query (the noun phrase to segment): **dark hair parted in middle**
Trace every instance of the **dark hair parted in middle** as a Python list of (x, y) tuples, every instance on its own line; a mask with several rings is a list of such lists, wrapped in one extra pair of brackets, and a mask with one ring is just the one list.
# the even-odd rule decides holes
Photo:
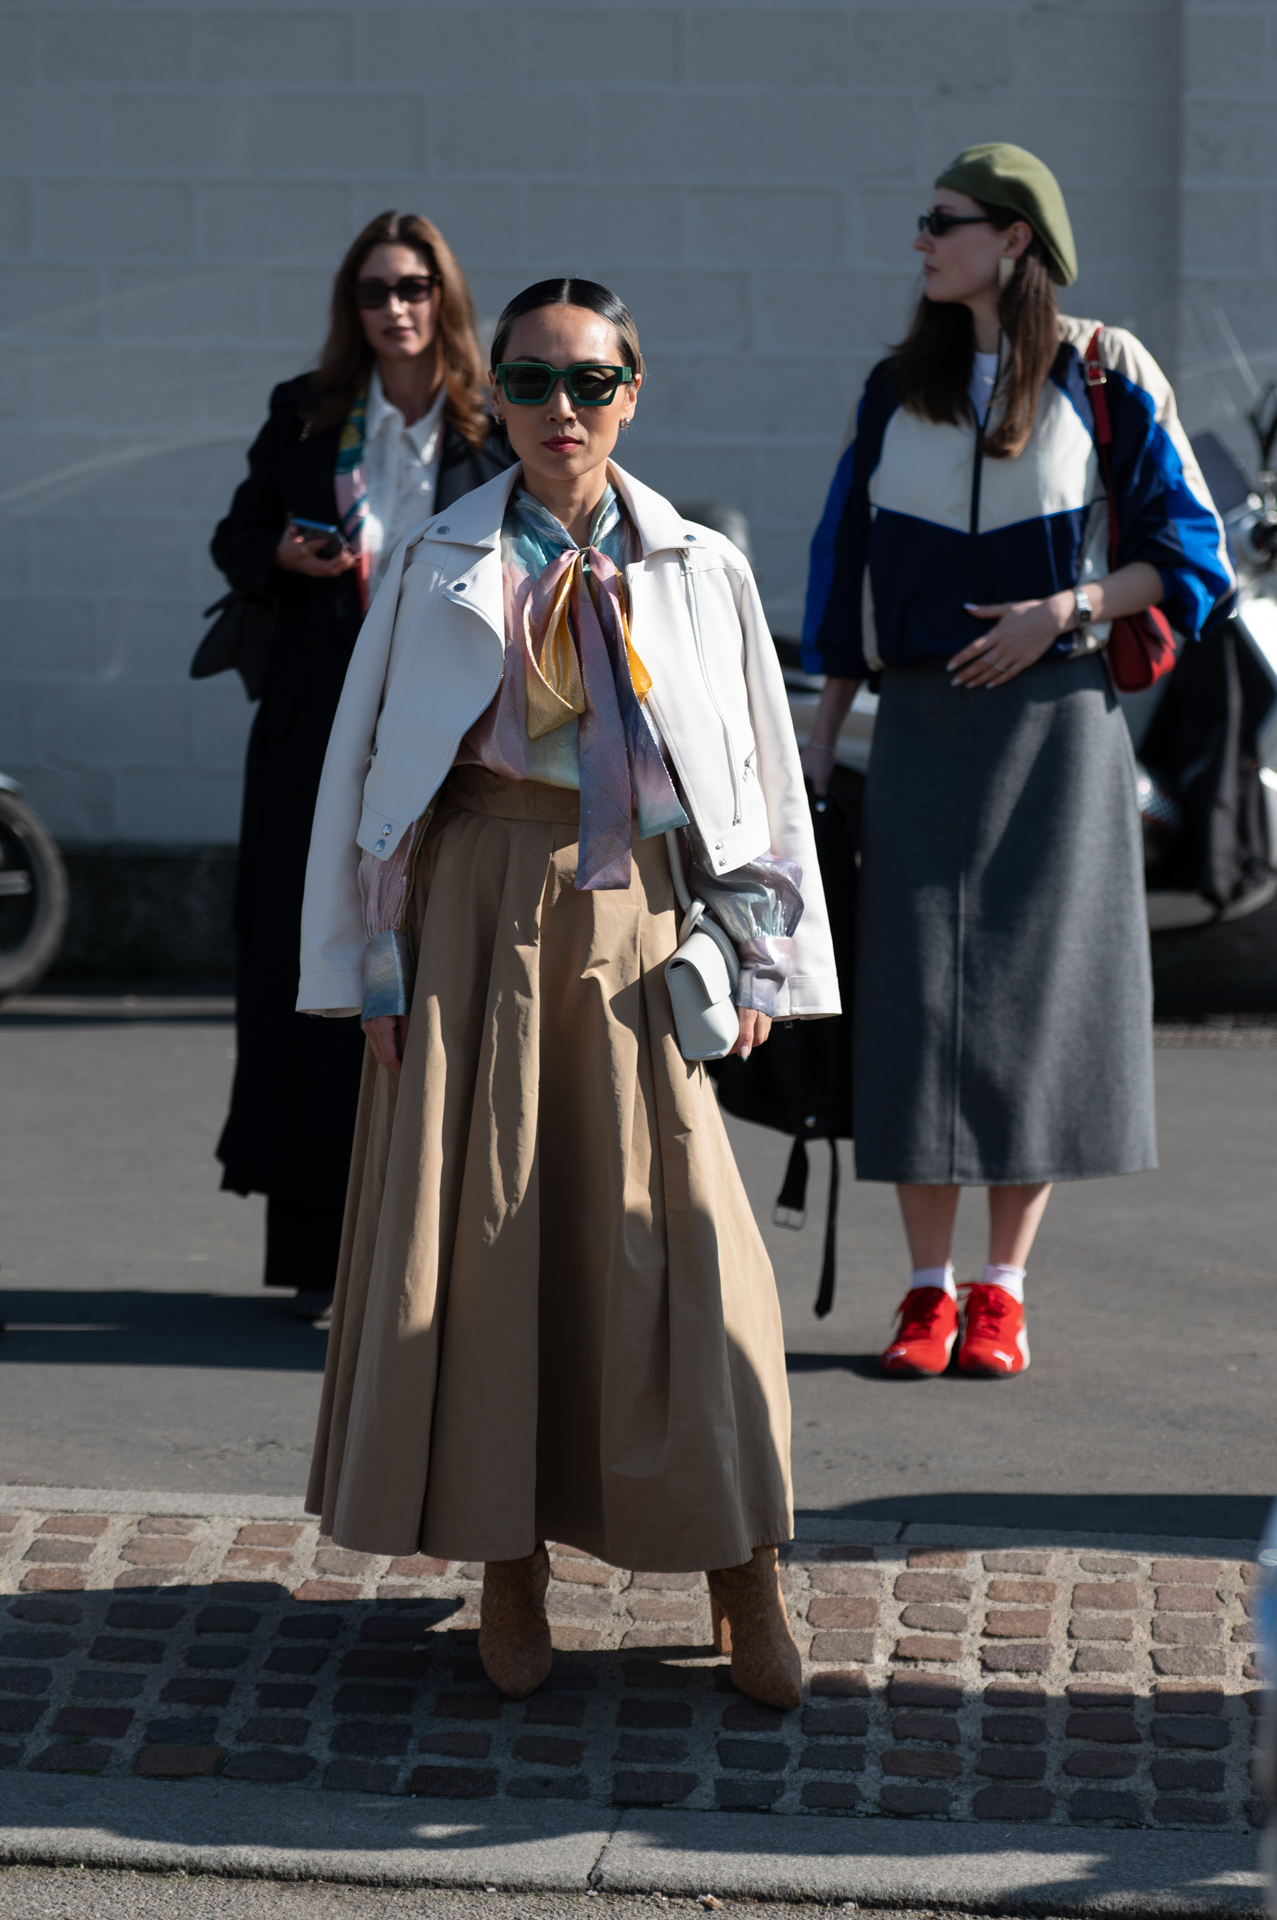
[(637, 328), (628, 310), (616, 295), (600, 284), (587, 279), (569, 277), (541, 281), (527, 288), (509, 302), (499, 317), (492, 342), (491, 363), (493, 370), (504, 358), (511, 333), (517, 321), (529, 313), (554, 306), (580, 307), (599, 315), (616, 328), (623, 355), (623, 364), (629, 365), (635, 374), (643, 374), (643, 364)]
[[(983, 452), (993, 457), (1014, 457), (1023, 450), (1032, 429), (1039, 398), (1061, 343), (1055, 287), (1046, 250), (1035, 234), (999, 299), (999, 318), (1007, 347), (995, 397), (1003, 415), (983, 440)], [(975, 343), (973, 316), (964, 303), (931, 301), (924, 293), (919, 299), (907, 336), (893, 351), (896, 387), (902, 406), (937, 423), (963, 424), (973, 416), (968, 393)], [(976, 202), (995, 229), (1004, 231), (1024, 216), (1009, 208)]]

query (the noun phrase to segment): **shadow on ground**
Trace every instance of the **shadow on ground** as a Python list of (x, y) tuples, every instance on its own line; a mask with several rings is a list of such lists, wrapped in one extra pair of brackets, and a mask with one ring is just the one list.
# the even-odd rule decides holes
[(6, 1331), (0, 1346), (0, 1365), (127, 1366), (323, 1372), (327, 1336), (290, 1314), (288, 1294), (251, 1296), (120, 1290), (75, 1291), (11, 1289), (0, 1291), (0, 1320)]
[(1236, 1542), (1259, 1541), (1272, 1503), (1270, 1493), (1248, 1495), (1149, 1493), (1074, 1494), (940, 1491), (923, 1494), (885, 1496), (817, 1510), (800, 1510), (797, 1517), (817, 1530), (831, 1519), (888, 1525), (1018, 1530), (1027, 1544), (1038, 1541), (1047, 1546), (1058, 1544), (1062, 1536), (1081, 1534), (1121, 1534), (1132, 1536)]
[[(861, 1671), (816, 1672), (802, 1710), (782, 1714), (743, 1699), (710, 1649), (696, 1644), (587, 1652), (557, 1649), (549, 1681), (526, 1702), (504, 1699), (483, 1672), (463, 1595), (341, 1601), (339, 1582), (312, 1582), (293, 1593), (276, 1580), (176, 1581), (169, 1586), (9, 1597), (0, 1628), (0, 1694), (7, 1779), (0, 1825), (0, 1859), (51, 1857), (14, 1844), (29, 1829), (77, 1829), (162, 1843), (230, 1846), (241, 1859), (263, 1849), (471, 1849), (553, 1835), (595, 1835), (633, 1812), (636, 1837), (655, 1818), (665, 1854), (732, 1847), (732, 1816), (765, 1816), (753, 1845), (771, 1858), (864, 1852), (864, 1815), (876, 1829), (877, 1850), (902, 1856), (1023, 1853), (1012, 1874), (1042, 1872), (1044, 1844), (1075, 1854), (1067, 1879), (1106, 1872), (1117, 1832), (1163, 1841), (1176, 1831), (1199, 1850), (1223, 1829), (1236, 1844), (1256, 1815), (1238, 1765), (1249, 1748), (1251, 1705), (1207, 1683), (1166, 1700), (1084, 1682), (1061, 1694), (995, 1672), (973, 1689), (955, 1675), (901, 1668), (877, 1686)], [(358, 1809), (342, 1838), (343, 1803)], [(658, 1824), (674, 1810), (689, 1824)], [(271, 1789), (295, 1788), (286, 1805)]]

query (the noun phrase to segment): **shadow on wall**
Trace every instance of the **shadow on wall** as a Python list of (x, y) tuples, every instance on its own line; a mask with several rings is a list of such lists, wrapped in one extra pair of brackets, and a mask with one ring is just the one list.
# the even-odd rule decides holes
[(1277, 905), (1276, 901), (1243, 918), (1186, 930), (1161, 932), (1151, 938), (1157, 1016), (1162, 1017), (1192, 1017), (1209, 1013), (1259, 1013), (1277, 1010)]
[(62, 846), (70, 885), (70, 922), (62, 951), (51, 973), (54, 978), (229, 979), (234, 973), (233, 906), (237, 853), (235, 845), (149, 846), (139, 844), (85, 846)]
[[(232, 917), (237, 849), (227, 844), (173, 846), (63, 845), (71, 889), (71, 917), (66, 941), (52, 974), (65, 979), (230, 979), (235, 968)], [(1277, 901), (1240, 921), (1153, 935), (1152, 952), (1158, 1018), (1194, 1018), (1202, 1015), (1277, 1012), (1277, 906)]]

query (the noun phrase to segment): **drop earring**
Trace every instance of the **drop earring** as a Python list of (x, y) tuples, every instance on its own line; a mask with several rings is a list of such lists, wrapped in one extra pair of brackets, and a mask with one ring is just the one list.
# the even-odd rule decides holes
[(997, 278), (999, 290), (1005, 289), (1009, 284), (1015, 273), (1017, 261), (1009, 256), (1004, 256), (998, 261)]

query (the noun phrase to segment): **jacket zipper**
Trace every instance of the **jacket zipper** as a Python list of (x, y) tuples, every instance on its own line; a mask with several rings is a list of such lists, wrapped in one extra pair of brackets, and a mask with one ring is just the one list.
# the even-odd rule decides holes
[(1000, 330), (999, 334), (993, 393), (983, 421), (977, 415), (970, 509), (969, 534), (974, 536), (978, 535), (982, 468), (984, 456), (984, 432), (1001, 373), (1002, 335)]
[(721, 726), (726, 748), (733, 793), (733, 826), (739, 826), (742, 817), (740, 784), (737, 771), (733, 741), (727, 721), (717, 700), (707, 668), (695, 589), (689, 559), (685, 550), (680, 550), (680, 560), (698, 660), (707, 692)]

